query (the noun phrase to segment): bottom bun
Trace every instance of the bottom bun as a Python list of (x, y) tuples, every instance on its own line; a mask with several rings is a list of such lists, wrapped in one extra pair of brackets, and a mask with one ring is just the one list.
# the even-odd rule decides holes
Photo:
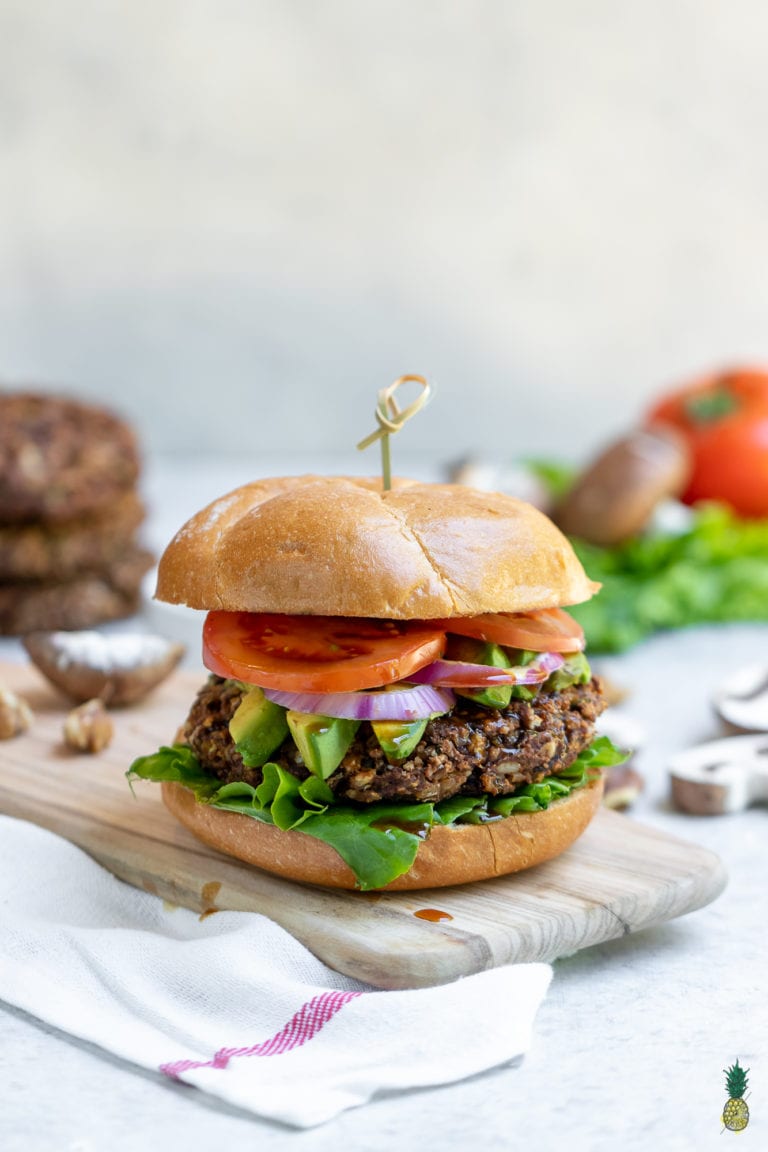
[[(481, 825), (436, 826), (419, 846), (412, 868), (383, 888), (387, 891), (443, 887), (483, 880), (523, 870), (558, 856), (583, 833), (600, 805), (603, 789), (602, 775), (538, 813), (521, 813)], [(175, 782), (162, 783), (163, 802), (173, 815), (202, 841), (228, 855), (289, 879), (333, 888), (352, 889), (359, 887), (353, 872), (331, 846), (311, 836), (294, 830), (282, 831), (271, 825), (241, 814), (228, 812), (197, 802), (192, 791)]]

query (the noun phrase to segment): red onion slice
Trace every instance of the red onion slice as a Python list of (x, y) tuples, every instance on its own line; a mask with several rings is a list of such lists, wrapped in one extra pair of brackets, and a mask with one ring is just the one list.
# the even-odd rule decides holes
[(486, 665), (439, 659), (419, 670), (408, 675), (412, 682), (428, 685), (461, 688), (480, 688), (488, 686), (525, 685), (540, 683), (547, 679), (550, 674), (564, 664), (566, 658), (560, 653), (549, 652), (538, 654), (528, 665), (499, 668)]
[(450, 689), (419, 685), (415, 687), (388, 691), (319, 693), (295, 693), (267, 688), (262, 689), (267, 699), (286, 708), (307, 714), (314, 714), (347, 719), (376, 721), (381, 720), (396, 720), (409, 721), (428, 718), (434, 714), (447, 712), (455, 704), (455, 698)]

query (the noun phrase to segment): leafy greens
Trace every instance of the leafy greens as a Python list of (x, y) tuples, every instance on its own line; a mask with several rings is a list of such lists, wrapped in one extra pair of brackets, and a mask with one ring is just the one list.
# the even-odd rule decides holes
[(768, 620), (768, 520), (745, 521), (736, 517), (726, 506), (714, 503), (695, 507), (689, 528), (677, 536), (651, 532), (609, 549), (573, 539), (574, 548), (590, 577), (604, 585), (598, 595), (587, 603), (569, 608), (569, 612), (583, 625), (590, 651), (621, 652), (657, 630), (678, 628), (701, 623)]
[(361, 890), (380, 888), (411, 868), (420, 842), (434, 825), (489, 822), (517, 812), (539, 812), (577, 788), (585, 785), (597, 770), (620, 762), (626, 757), (604, 736), (598, 738), (566, 768), (538, 783), (523, 786), (509, 797), (455, 797), (436, 803), (401, 804), (385, 802), (362, 805), (336, 803), (329, 785), (313, 775), (302, 781), (272, 762), (264, 765), (262, 783), (255, 787), (245, 782), (222, 784), (204, 770), (188, 746), (178, 744), (135, 760), (128, 773), (129, 780), (175, 781), (190, 789), (199, 802), (273, 824), (282, 830), (295, 829), (330, 844), (353, 870)]

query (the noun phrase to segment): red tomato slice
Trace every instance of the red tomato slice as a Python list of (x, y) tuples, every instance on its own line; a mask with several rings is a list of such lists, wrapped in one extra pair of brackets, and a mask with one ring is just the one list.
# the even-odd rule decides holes
[(454, 634), (470, 636), (503, 646), (539, 651), (570, 652), (582, 650), (585, 645), (584, 633), (580, 625), (559, 607), (528, 613), (512, 614), (504, 613), (452, 618), (429, 622)]
[(400, 680), (441, 656), (446, 642), (444, 629), (431, 623), (370, 619), (212, 611), (207, 616), (203, 631), (203, 661), (210, 670), (222, 676), (280, 690), (324, 693), (377, 687)]

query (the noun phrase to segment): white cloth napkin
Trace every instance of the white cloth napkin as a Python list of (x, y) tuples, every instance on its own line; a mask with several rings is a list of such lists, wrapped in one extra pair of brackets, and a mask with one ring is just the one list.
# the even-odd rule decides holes
[(381, 1093), (453, 1082), (519, 1057), (529, 1047), (534, 1016), (552, 978), (549, 965), (529, 964), (502, 967), (438, 987), (404, 991), (378, 991), (330, 970), (274, 922), (256, 913), (221, 912), (204, 919), (120, 882), (75, 846), (33, 825), (0, 815), (0, 997), (62, 1030), (141, 1066), (175, 1076), (246, 1110), (302, 1128), (316, 1125)]

